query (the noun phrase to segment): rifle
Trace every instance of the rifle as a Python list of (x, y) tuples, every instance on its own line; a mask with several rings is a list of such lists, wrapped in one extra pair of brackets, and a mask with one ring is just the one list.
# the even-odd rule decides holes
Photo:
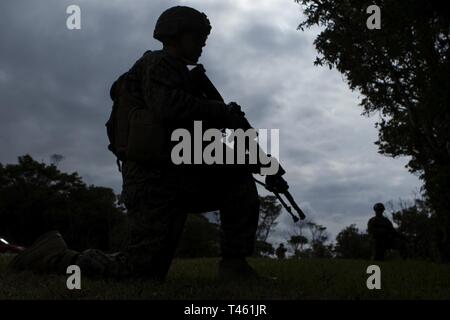
[[(295, 222), (305, 219), (305, 214), (297, 204), (288, 190), (289, 186), (285, 179), (282, 177), (286, 172), (279, 163), (278, 172), (274, 175), (267, 175), (265, 183), (254, 178), (255, 182), (265, 187), (270, 192), (272, 192), (291, 216)], [(191, 81), (197, 85), (196, 89), (199, 90), (199, 94), (203, 95), (207, 99), (225, 102), (223, 98), (207, 76), (203, 65), (197, 64), (190, 72)], [(253, 128), (243, 114), (245, 126), (244, 130)], [(281, 195), (285, 196), (290, 205), (285, 202)], [(298, 217), (292, 212), (292, 206), (298, 214)], [(263, 150), (258, 146), (258, 151), (263, 152)], [(270, 158), (270, 154), (265, 155)]]

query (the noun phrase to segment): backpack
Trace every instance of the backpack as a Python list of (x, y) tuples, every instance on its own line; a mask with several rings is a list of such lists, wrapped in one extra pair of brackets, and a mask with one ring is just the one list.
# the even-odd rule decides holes
[(149, 164), (160, 164), (164, 161), (167, 161), (168, 156), (165, 152), (167, 136), (166, 131), (159, 121), (156, 121), (150, 111), (146, 106), (144, 101), (132, 95), (128, 89), (127, 84), (127, 72), (119, 77), (113, 84), (110, 91), (110, 96), (113, 102), (112, 109), (108, 120), (105, 125), (109, 142), (108, 148), (115, 156), (119, 171), (122, 172), (121, 163), (128, 160)]
[(120, 93), (124, 88), (124, 84), (127, 73), (124, 73), (115, 81), (111, 87), (110, 92), (110, 97), (113, 102), (112, 109), (109, 118), (105, 124), (109, 143), (107, 147), (115, 156), (119, 171), (121, 171), (121, 166), (120, 161), (126, 161), (126, 139), (123, 138), (126, 134), (125, 130), (128, 131), (123, 125), (119, 126), (118, 123), (119, 117), (118, 113), (119, 105), (119, 97)]

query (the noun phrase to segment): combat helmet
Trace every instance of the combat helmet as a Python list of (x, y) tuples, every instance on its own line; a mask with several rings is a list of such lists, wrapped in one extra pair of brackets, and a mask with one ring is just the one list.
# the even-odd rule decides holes
[(154, 38), (162, 42), (183, 32), (187, 32), (191, 31), (198, 32), (205, 35), (209, 35), (211, 28), (210, 22), (205, 14), (193, 8), (185, 6), (175, 6), (166, 10), (161, 14), (156, 23), (153, 35)]

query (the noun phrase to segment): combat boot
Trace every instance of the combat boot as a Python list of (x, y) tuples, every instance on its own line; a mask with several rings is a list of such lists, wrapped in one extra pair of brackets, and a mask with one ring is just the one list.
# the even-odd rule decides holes
[(8, 269), (12, 271), (19, 271), (28, 270), (40, 273), (65, 273), (67, 266), (73, 263), (78, 255), (78, 252), (68, 249), (64, 240), (60, 233), (56, 231), (50, 231), (41, 236), (34, 242), (32, 246), (28, 248), (19, 254), (12, 260), (8, 266)]
[(83, 273), (89, 277), (98, 277), (120, 279), (130, 277), (130, 271), (127, 263), (127, 259), (124, 253), (119, 252), (108, 254), (96, 249), (88, 249), (80, 253), (75, 262), (75, 264), (79, 266)]

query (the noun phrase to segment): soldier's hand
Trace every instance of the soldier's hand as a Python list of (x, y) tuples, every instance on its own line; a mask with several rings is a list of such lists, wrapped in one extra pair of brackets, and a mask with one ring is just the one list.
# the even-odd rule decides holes
[(265, 179), (266, 189), (271, 192), (276, 191), (274, 192), (282, 193), (287, 191), (289, 187), (288, 184), (284, 178), (278, 175), (267, 175)]

